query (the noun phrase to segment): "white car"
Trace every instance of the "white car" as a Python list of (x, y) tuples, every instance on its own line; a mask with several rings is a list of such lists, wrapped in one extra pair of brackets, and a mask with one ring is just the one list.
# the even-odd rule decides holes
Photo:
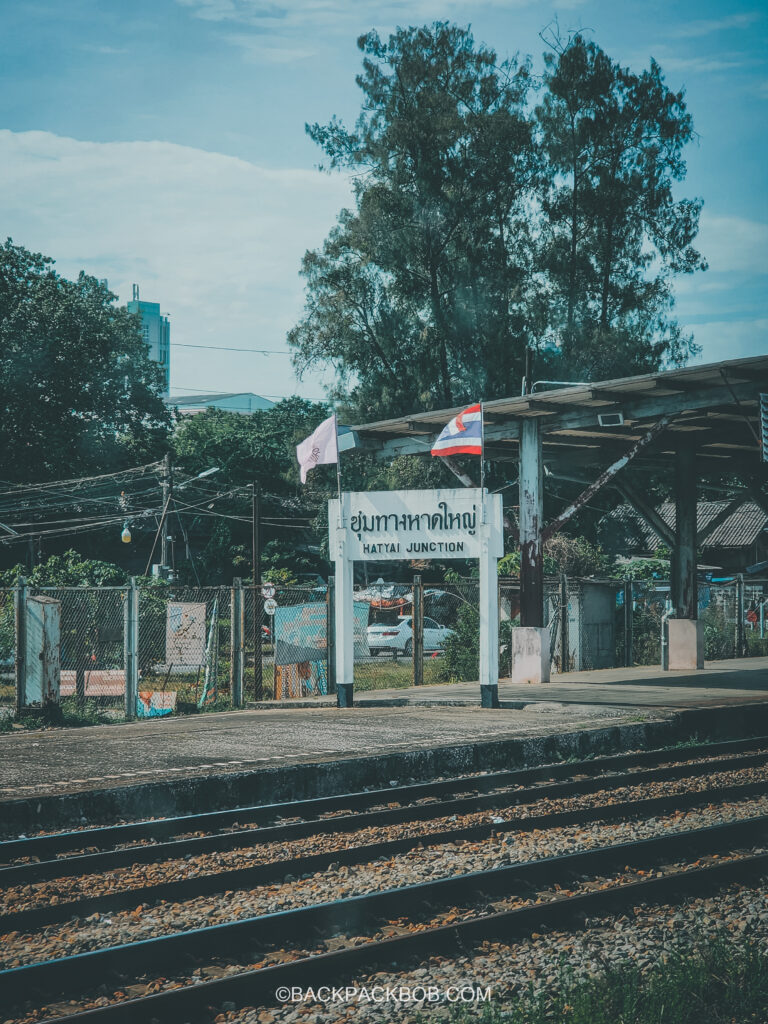
[[(412, 618), (408, 615), (400, 618), (396, 624), (369, 625), (366, 629), (370, 655), (375, 656), (383, 652), (395, 652), (399, 654), (411, 655), (413, 646)], [(433, 619), (424, 617), (424, 652), (442, 651), (447, 639), (454, 631), (448, 627), (439, 624)]]

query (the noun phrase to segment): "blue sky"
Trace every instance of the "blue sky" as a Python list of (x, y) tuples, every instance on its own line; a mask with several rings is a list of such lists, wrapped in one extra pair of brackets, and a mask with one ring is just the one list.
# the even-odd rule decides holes
[[(543, 30), (556, 16), (562, 29), (584, 29), (615, 59), (638, 70), (655, 56), (673, 89), (684, 87), (699, 139), (687, 152), (689, 175), (679, 194), (704, 197), (700, 247), (710, 263), (710, 271), (678, 282), (678, 317), (693, 331), (707, 361), (768, 352), (768, 189), (768, 3), (744, 3), (571, 0), (555, 5), (534, 0), (392, 0), (89, 0), (0, 2), (0, 233), (55, 258), (60, 272), (74, 276), (81, 268), (103, 279), (126, 301), (133, 283), (171, 315), (173, 343), (286, 350), (285, 335), (300, 314), (303, 298), (298, 269), (304, 249), (319, 246), (350, 193), (343, 177), (318, 173), (319, 153), (304, 133), (304, 122), (325, 121), (335, 114), (351, 123), (359, 109), (357, 36), (373, 27), (386, 34), (396, 26), (447, 18), (472, 27), (475, 37), (504, 56), (530, 53), (540, 68)], [(173, 348), (171, 387), (183, 390), (250, 390), (269, 395), (323, 396), (318, 377), (296, 382), (287, 356)]]

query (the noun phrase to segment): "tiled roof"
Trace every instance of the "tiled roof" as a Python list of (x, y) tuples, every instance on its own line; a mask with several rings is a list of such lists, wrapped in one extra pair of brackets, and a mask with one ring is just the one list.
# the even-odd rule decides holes
[[(723, 521), (700, 545), (704, 548), (739, 548), (753, 544), (768, 525), (768, 515), (754, 502), (746, 501)], [(640, 515), (630, 505), (620, 505), (604, 518), (623, 524), (639, 542), (649, 548), (654, 547), (660, 540), (656, 533)], [(697, 503), (697, 529), (700, 534), (727, 505), (727, 501), (702, 501)], [(667, 501), (658, 506), (656, 510), (662, 519), (671, 529), (675, 528), (675, 506), (673, 502)]]

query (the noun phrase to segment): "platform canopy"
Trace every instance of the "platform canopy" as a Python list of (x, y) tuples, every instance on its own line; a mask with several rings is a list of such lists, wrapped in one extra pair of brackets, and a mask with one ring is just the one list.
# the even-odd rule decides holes
[[(604, 486), (613, 486), (672, 549), (672, 583), (675, 618), (697, 620), (696, 521), (697, 481), (702, 474), (740, 477), (740, 492), (732, 496), (709, 529), (714, 529), (748, 496), (766, 511), (768, 503), (761, 486), (763, 468), (760, 440), (760, 393), (768, 393), (768, 355), (597, 382), (561, 386), (545, 381), (534, 383), (530, 394), (484, 403), (486, 460), (519, 462), (519, 528), (509, 522), (509, 530), (518, 537), (521, 553), (521, 622), (530, 627), (543, 627), (543, 544)], [(354, 426), (356, 444), (384, 459), (402, 455), (428, 455), (435, 435), (461, 410), (457, 407)], [(631, 462), (669, 469), (676, 512), (674, 529), (664, 522), (637, 487), (621, 471)], [(547, 474), (583, 483), (583, 491), (549, 523), (544, 522), (543, 485)], [(454, 465), (451, 469), (469, 485), (473, 484), (469, 474)]]
[[(768, 355), (605, 381), (559, 387), (538, 383), (533, 394), (490, 401), (484, 404), (486, 457), (492, 461), (517, 460), (523, 423), (536, 420), (539, 426), (545, 460), (560, 460), (571, 466), (601, 464), (628, 450), (664, 417), (672, 419), (642, 453), (643, 461), (673, 456), (678, 443), (684, 439), (695, 446), (702, 468), (727, 472), (738, 466), (755, 469), (759, 454), (758, 393), (768, 390)], [(362, 446), (387, 459), (397, 455), (428, 455), (432, 439), (462, 407), (455, 407), (354, 426)]]

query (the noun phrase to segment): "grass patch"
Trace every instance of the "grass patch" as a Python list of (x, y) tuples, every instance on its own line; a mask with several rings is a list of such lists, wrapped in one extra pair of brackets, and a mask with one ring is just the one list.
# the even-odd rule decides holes
[(97, 700), (87, 699), (80, 707), (75, 697), (66, 697), (58, 704), (50, 704), (39, 710), (23, 712), (17, 719), (11, 715), (0, 717), (0, 733), (54, 727), (78, 727), (102, 724), (112, 724), (117, 721), (122, 721), (124, 717), (123, 710), (111, 711), (102, 707)]
[(597, 978), (575, 981), (566, 971), (557, 990), (535, 995), (530, 993), (484, 1006), (473, 1011), (467, 1008), (455, 1009), (449, 1019), (455, 1024), (471, 1021), (475, 1024), (640, 1024), (764, 1024), (768, 1010), (768, 951), (755, 940), (749, 939), (737, 944), (721, 940), (698, 944), (692, 951), (676, 953), (645, 974), (629, 964), (611, 969)]

